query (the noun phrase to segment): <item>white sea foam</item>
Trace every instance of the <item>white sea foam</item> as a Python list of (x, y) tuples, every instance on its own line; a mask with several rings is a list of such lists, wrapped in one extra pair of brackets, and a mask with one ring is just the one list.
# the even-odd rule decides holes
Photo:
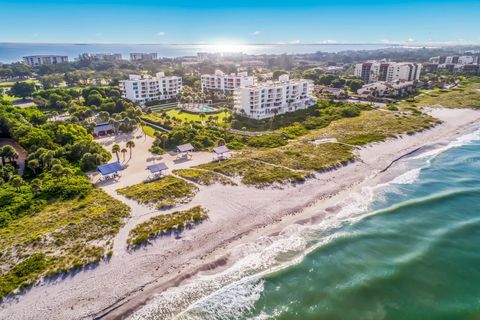
[[(374, 213), (371, 208), (373, 202), (381, 198), (382, 194), (395, 185), (403, 185), (415, 183), (418, 179), (422, 170), (430, 165), (430, 161), (439, 154), (452, 148), (464, 145), (480, 139), (480, 130), (461, 136), (444, 147), (424, 153), (408, 159), (417, 160), (425, 160), (421, 166), (407, 171), (388, 182), (371, 187), (363, 187), (360, 192), (353, 193), (339, 205), (343, 208), (337, 213), (328, 215), (316, 225), (301, 225), (295, 224), (285, 228), (279, 235), (268, 237), (263, 237), (254, 242), (240, 245), (235, 248), (233, 254), (241, 258), (228, 269), (213, 275), (199, 275), (192, 281), (179, 287), (171, 288), (157, 295), (153, 301), (131, 316), (131, 319), (179, 319), (183, 320), (210, 319), (214, 320), (243, 318), (254, 306), (256, 302), (260, 297), (264, 287), (263, 276), (268, 273), (274, 272), (300, 262), (305, 255), (336, 238), (346, 235), (341, 226), (354, 223)], [(272, 316), (261, 313), (255, 319), (266, 319)], [(285, 311), (283, 306), (275, 311), (279, 314)]]
[(458, 147), (472, 143), (472, 142), (480, 140), (480, 128), (474, 131), (463, 135), (458, 137), (454, 140), (449, 143), (445, 146), (440, 148), (434, 149), (430, 151), (422, 153), (416, 156), (409, 159), (420, 159), (427, 158), (430, 160), (450, 149)]
[(391, 181), (391, 184), (401, 184), (399, 185), (406, 184), (411, 184), (417, 181), (420, 175), (422, 168), (416, 168), (409, 171), (408, 171), (401, 175), (395, 178)]

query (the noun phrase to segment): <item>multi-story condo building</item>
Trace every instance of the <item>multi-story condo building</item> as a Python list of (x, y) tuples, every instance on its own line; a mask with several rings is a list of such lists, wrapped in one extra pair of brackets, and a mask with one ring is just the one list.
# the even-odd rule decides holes
[(157, 53), (130, 53), (130, 60), (135, 61), (156, 60), (157, 60)]
[(82, 56), (89, 58), (92, 60), (101, 61), (117, 61), (122, 60), (122, 54), (118, 53), (112, 53), (114, 54), (106, 53), (87, 53), (82, 55)]
[(478, 64), (479, 62), (479, 57), (477, 56), (465, 55), (461, 56), (439, 56), (433, 57), (429, 59), (431, 63), (440, 64), (456, 64), (463, 65), (474, 64)]
[(68, 56), (56, 55), (34, 55), (32, 56), (27, 56), (23, 57), (24, 62), (28, 65), (33, 67), (34, 66), (44, 65), (57, 64), (61, 63), (68, 62)]
[(271, 117), (278, 114), (282, 114), (310, 107), (316, 103), (316, 99), (312, 94), (314, 85), (312, 81), (303, 79), (295, 80), (290, 80), (288, 75), (281, 75), (278, 81), (271, 81), (248, 86), (235, 89), (234, 94), (234, 109), (236, 113), (255, 119), (263, 119)]
[(241, 72), (237, 74), (226, 74), (219, 70), (216, 70), (214, 74), (205, 74), (201, 76), (201, 90), (211, 90), (232, 91), (238, 88), (246, 86), (250, 86), (255, 84), (255, 78), (252, 76), (248, 76), (247, 72)]
[(356, 64), (354, 74), (355, 76), (361, 78), (366, 83), (370, 83), (380, 81), (385, 81), (389, 82), (398, 80), (403, 81), (412, 81), (419, 80), (422, 67), (421, 64), (405, 62), (398, 62), (371, 61), (367, 62)]
[(176, 98), (182, 87), (182, 78), (177, 76), (167, 76), (162, 72), (158, 72), (155, 77), (142, 76), (138, 75), (130, 75), (128, 80), (124, 80), (120, 81), (120, 88), (123, 97), (144, 106), (145, 102), (167, 100)]

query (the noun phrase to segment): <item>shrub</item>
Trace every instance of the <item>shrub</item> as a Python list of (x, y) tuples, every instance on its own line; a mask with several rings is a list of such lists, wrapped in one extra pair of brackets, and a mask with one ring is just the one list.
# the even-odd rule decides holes
[(160, 155), (165, 154), (165, 149), (164, 151), (161, 147), (157, 146), (154, 146), (150, 148), (149, 151), (154, 154)]
[(274, 148), (286, 145), (287, 141), (281, 136), (276, 134), (265, 134), (267, 135), (263, 135), (249, 138), (247, 142), (248, 145), (252, 147), (259, 148)]

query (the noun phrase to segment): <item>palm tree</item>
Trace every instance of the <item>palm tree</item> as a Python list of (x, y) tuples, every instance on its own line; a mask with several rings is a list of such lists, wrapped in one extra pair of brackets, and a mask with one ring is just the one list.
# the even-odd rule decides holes
[(126, 150), (128, 149), (122, 148), (120, 152), (121, 152), (123, 156), (123, 160), (125, 163), (125, 156), (128, 151)]
[(99, 116), (103, 121), (104, 122), (108, 122), (109, 118), (110, 118), (110, 114), (109, 113), (105, 111), (100, 111), (102, 112), (99, 112), (98, 116), (99, 114)]
[(72, 174), (73, 176), (73, 170), (67, 167), (63, 169), (62, 174), (63, 176), (64, 174), (68, 183), (69, 179), (69, 178)]
[(40, 159), (45, 169), (51, 166), (53, 164), (51, 163), (54, 158), (54, 156), (53, 151), (49, 150), (40, 155)]
[(52, 166), (51, 170), (51, 174), (58, 179), (59, 178), (63, 175), (65, 168), (60, 164), (56, 164)]
[[(114, 144), (112, 147), (112, 153), (115, 153), (117, 157), (117, 161), (119, 162), (120, 161), (119, 158), (120, 146), (118, 144)], [(127, 145), (128, 147), (128, 143), (127, 141)]]
[(34, 179), (30, 182), (30, 186), (33, 193), (36, 194), (41, 190), (42, 186), (42, 181), (39, 179)]
[[(130, 158), (128, 159), (131, 159), (132, 155), (132, 148), (136, 147), (135, 146), (135, 145), (134, 141), (131, 140), (126, 143), (126, 147), (130, 149)], [(118, 155), (117, 156), (118, 158)]]
[(20, 188), (24, 183), (23, 179), (19, 176), (15, 176), (10, 182), (12, 186), (16, 188), (18, 192), (19, 190), (20, 192)]
[(11, 163), (13, 160), (18, 158), (18, 155), (15, 149), (10, 145), (4, 145), (0, 150), (0, 155), (2, 159), (2, 165), (6, 164), (5, 163), (5, 158), (9, 158), (8, 159)]
[(206, 116), (207, 115), (203, 112), (199, 114), (201, 121), (203, 122)]
[(169, 137), (168, 134), (164, 133), (160, 135), (160, 139), (162, 142), (162, 146), (165, 151), (166, 148), (165, 147)]
[(38, 160), (37, 159), (33, 159), (29, 161), (28, 160), (27, 166), (33, 171), (34, 175), (36, 175), (36, 171), (40, 166), (40, 164)]
[(144, 139), (146, 139), (146, 134), (144, 128), (142, 124), (142, 121), (140, 117), (138, 116), (134, 118), (135, 123), (140, 127), (144, 136)]
[(113, 125), (115, 134), (118, 134), (119, 125), (120, 125), (119, 121), (115, 120), (116, 119), (110, 118), (108, 122)]

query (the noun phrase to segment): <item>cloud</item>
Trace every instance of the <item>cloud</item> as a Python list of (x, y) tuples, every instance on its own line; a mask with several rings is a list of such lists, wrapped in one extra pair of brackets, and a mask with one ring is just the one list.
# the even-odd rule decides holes
[(261, 34), (261, 31), (255, 31), (251, 34), (254, 36), (257, 36)]
[(167, 34), (165, 33), (167, 32), (161, 31), (157, 33), (157, 36), (164, 36)]
[(336, 40), (328, 39), (330, 40), (325, 40), (319, 42), (322, 44), (336, 44), (339, 42)]
[(288, 44), (300, 44), (300, 40), (291, 40), (293, 41), (289, 41)]

